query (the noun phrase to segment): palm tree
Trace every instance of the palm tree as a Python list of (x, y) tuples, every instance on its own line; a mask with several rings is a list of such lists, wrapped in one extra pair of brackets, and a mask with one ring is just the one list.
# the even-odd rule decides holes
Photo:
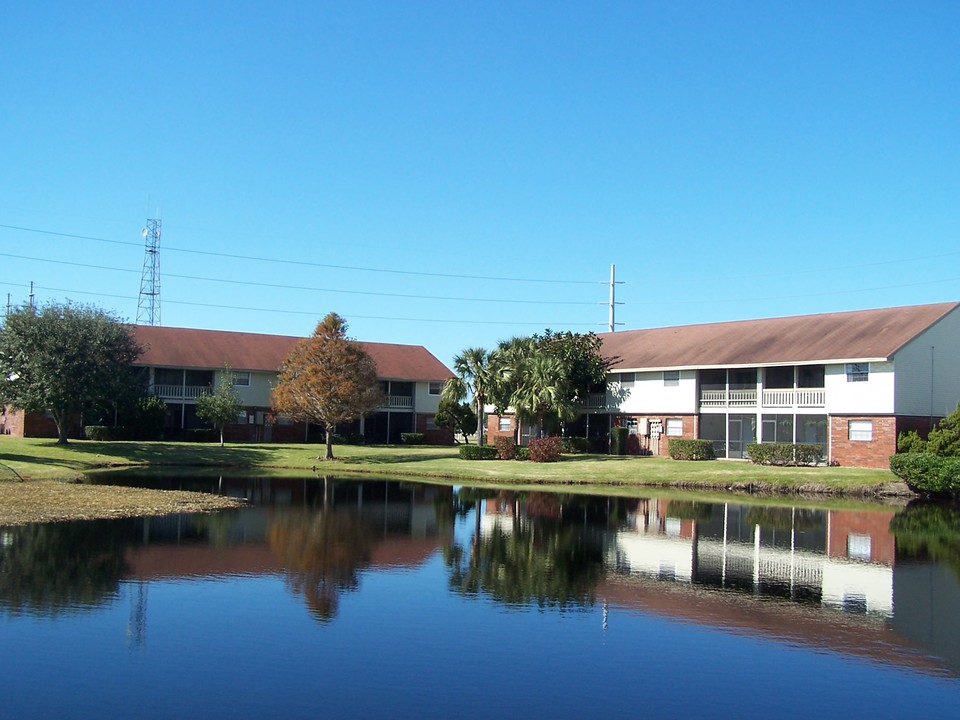
[(564, 386), (564, 373), (561, 361), (554, 356), (543, 353), (536, 353), (526, 358), (520, 368), (519, 382), (513, 393), (512, 403), (518, 413), (536, 420), (540, 436), (543, 435), (546, 418), (549, 413), (556, 414), (559, 419), (565, 419), (573, 413), (574, 409)]
[(470, 394), (476, 407), (477, 421), (477, 446), (483, 446), (483, 408), (495, 385), (494, 374), (494, 365), (491, 361), (491, 353), (482, 348), (467, 348), (454, 358), (454, 371), (457, 376), (447, 381), (443, 388), (441, 398), (453, 402), (463, 402)]

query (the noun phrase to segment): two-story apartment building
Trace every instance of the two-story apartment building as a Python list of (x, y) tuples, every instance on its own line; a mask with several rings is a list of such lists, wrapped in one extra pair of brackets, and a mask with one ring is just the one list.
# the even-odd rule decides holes
[[(914, 428), (923, 433), (960, 403), (960, 302), (603, 333), (602, 355), (613, 360), (604, 391), (591, 396), (577, 421), (566, 428), (568, 434), (604, 437), (613, 425), (628, 426), (638, 451), (664, 455), (670, 437), (712, 439), (718, 458), (745, 458), (748, 444), (756, 442), (816, 443), (823, 448), (824, 461), (845, 465), (883, 468), (895, 450), (897, 433)], [(511, 418), (492, 417), (489, 424), (491, 436), (511, 431)]]
[[(206, 426), (196, 416), (196, 399), (224, 380), (224, 368), (229, 366), (234, 386), (244, 407), (235, 425), (226, 428), (226, 435), (232, 440), (285, 441), (322, 440), (320, 429), (292, 421), (271, 411), (271, 396), (279, 368), (301, 337), (141, 325), (132, 327), (133, 336), (144, 351), (135, 364), (143, 370), (146, 392), (164, 400), (168, 411), (165, 437), (176, 438), (186, 429)], [(403, 432), (423, 432), (430, 443), (453, 443), (452, 433), (434, 426), (433, 419), (438, 407), (442, 385), (453, 373), (423, 346), (367, 342), (360, 342), (376, 364), (384, 397), (383, 406), (373, 414), (337, 431), (343, 433), (359, 433), (370, 443), (398, 443)], [(41, 414), (35, 413), (10, 424), (11, 431), (22, 436), (56, 435), (52, 423)]]

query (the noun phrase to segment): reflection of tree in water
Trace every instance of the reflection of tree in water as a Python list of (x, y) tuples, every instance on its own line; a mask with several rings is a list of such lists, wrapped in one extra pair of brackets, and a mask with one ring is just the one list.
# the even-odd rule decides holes
[(357, 588), (357, 570), (369, 563), (371, 547), (371, 533), (361, 522), (354, 511), (329, 507), (318, 512), (309, 510), (290, 510), (274, 513), (267, 531), (268, 543), (285, 568), (288, 586), (295, 593), (303, 595), (312, 614), (321, 621), (329, 620), (336, 614), (340, 592)]
[[(515, 514), (494, 525), (486, 534), (480, 533), (479, 503), (476, 510), (478, 520), (469, 554), (462, 544), (456, 543), (444, 551), (445, 560), (451, 570), (450, 585), (455, 591), (469, 595), (486, 594), (499, 601), (514, 604), (536, 603), (541, 607), (553, 606), (565, 608), (575, 605), (585, 606), (594, 603), (594, 587), (603, 575), (603, 559), (601, 539), (578, 521), (582, 513), (575, 510), (570, 512), (571, 522), (563, 522), (558, 511), (557, 517), (520, 517)], [(541, 494), (531, 493), (528, 501), (544, 509), (545, 503), (537, 500)]]
[(120, 579), (125, 570), (124, 549), (134, 544), (138, 536), (138, 520), (115, 520), (111, 521), (88, 521), (34, 524), (3, 529), (0, 545), (0, 606), (11, 612), (55, 615), (62, 612), (93, 608), (111, 600), (117, 593)]
[(890, 530), (896, 537), (897, 560), (930, 558), (948, 565), (960, 580), (960, 505), (953, 503), (934, 502), (922, 500), (912, 502), (891, 520)]
[(826, 522), (825, 513), (821, 510), (785, 507), (757, 506), (750, 506), (745, 516), (745, 520), (748, 525), (755, 525), (776, 530), (794, 530), (799, 531), (816, 530), (824, 527)]

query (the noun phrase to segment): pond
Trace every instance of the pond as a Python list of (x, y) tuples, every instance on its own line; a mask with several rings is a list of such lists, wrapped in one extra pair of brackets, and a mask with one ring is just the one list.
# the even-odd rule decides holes
[(10, 718), (196, 717), (577, 718), (596, 716), (849, 717), (960, 716), (960, 509), (914, 502), (908, 508), (782, 500), (766, 505), (738, 495), (710, 502), (677, 494), (651, 497), (500, 491), (386, 480), (226, 478), (126, 479), (111, 475), (111, 482), (184, 487), (246, 497), (249, 507), (219, 513), (0, 528), (0, 708)]

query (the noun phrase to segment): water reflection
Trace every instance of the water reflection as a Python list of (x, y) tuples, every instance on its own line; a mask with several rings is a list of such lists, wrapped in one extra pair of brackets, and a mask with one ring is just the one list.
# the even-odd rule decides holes
[(253, 500), (252, 507), (215, 514), (87, 523), (61, 523), (0, 530), (0, 609), (8, 613), (55, 614), (112, 602), (122, 581), (136, 582), (139, 592), (132, 604), (130, 627), (134, 639), (143, 638), (147, 612), (145, 587), (153, 581), (186, 578), (278, 576), (317, 621), (335, 623), (345, 595), (363, 592), (364, 576), (388, 569), (419, 569), (438, 557), (447, 588), (463, 598), (483, 597), (506, 606), (585, 612), (604, 607), (604, 622), (614, 629), (623, 613), (645, 613), (731, 632), (781, 640), (935, 674), (960, 675), (960, 510), (955, 506), (917, 503), (903, 509), (868, 506), (843, 508), (759, 505), (732, 496), (728, 502), (483, 490), (382, 480), (216, 478), (190, 481), (154, 479), (145, 485), (188, 484)]

